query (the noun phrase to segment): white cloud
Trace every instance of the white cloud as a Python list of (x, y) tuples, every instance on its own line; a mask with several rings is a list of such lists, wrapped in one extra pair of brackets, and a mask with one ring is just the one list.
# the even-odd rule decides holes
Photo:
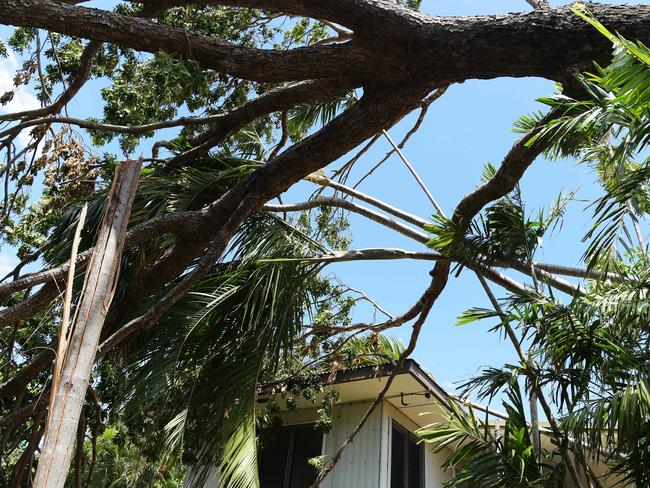
[[(14, 87), (13, 80), (18, 64), (16, 57), (10, 52), (7, 58), (0, 60), (0, 96), (9, 91), (14, 91), (14, 98), (6, 105), (0, 105), (0, 112), (5, 113), (17, 112), (39, 108), (40, 104), (38, 100), (26, 86)], [(24, 130), (19, 136), (18, 141), (20, 145), (25, 146), (30, 140), (28, 130)]]

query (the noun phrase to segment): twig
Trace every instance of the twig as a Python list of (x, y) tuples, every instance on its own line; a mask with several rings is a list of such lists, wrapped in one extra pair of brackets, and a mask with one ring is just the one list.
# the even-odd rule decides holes
[(274, 159), (279, 152), (285, 145), (287, 141), (289, 136), (288, 123), (288, 111), (284, 110), (281, 115), (281, 137), (278, 143), (272, 151), (268, 157), (268, 161)]
[[(421, 106), (420, 113), (415, 123), (405, 135), (397, 146), (399, 149), (403, 149), (409, 140), (419, 129), (424, 120), (425, 117), (431, 104), (442, 96), (447, 90), (449, 86), (448, 85), (440, 88), (423, 100), (420, 106)], [(368, 178), (385, 162), (396, 152), (395, 148), (391, 148), (379, 162), (354, 184), (354, 188), (358, 188), (361, 184), (364, 181)]]
[(400, 158), (407, 167), (416, 180), (419, 185), (422, 189), (439, 214), (443, 215), (443, 210), (433, 196), (426, 186), (423, 180), (419, 176), (413, 167), (407, 159), (400, 148), (396, 144), (387, 132), (386, 130), (382, 130), (384, 137), (388, 140), (395, 150)]
[(406, 360), (414, 350), (423, 325), (434, 303), (445, 287), (448, 278), (449, 264), (446, 263), (441, 266), (436, 266), (432, 272), (432, 282), (423, 297), (424, 302), (419, 316), (413, 327), (409, 343), (398, 359), (391, 374), (387, 378), (386, 383), (382, 389), (359, 422), (339, 448), (325, 468), (320, 472), (317, 478), (311, 486), (311, 488), (319, 488), (322, 482), (334, 468), (337, 464), (346, 448), (352, 443), (355, 437), (363, 427), (376, 408), (383, 400), (386, 394), (390, 388), (396, 376), (400, 371)]
[(351, 158), (344, 164), (333, 172), (333, 176), (336, 177), (340, 175), (340, 181), (346, 181), (351, 170), (356, 163), (380, 138), (380, 134), (376, 134)]

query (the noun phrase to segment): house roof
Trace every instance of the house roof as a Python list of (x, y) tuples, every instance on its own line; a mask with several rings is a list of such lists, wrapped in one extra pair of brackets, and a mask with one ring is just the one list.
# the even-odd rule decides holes
[[(337, 371), (335, 376), (327, 375), (322, 375), (322, 381), (329, 388), (337, 391), (340, 403), (370, 402), (374, 400), (385, 385), (391, 375), (395, 375), (394, 380), (385, 395), (384, 399), (389, 402), (420, 427), (430, 424), (452, 398), (436, 381), (433, 376), (412, 359), (407, 359), (399, 369), (395, 371), (396, 366), (392, 364), (366, 366)], [(314, 403), (308, 400), (300, 398), (297, 402), (298, 409), (314, 409)]]
[[(448, 394), (436, 381), (432, 374), (426, 370), (416, 361), (409, 358), (404, 363), (399, 369), (396, 376), (408, 374), (417, 380), (425, 390), (438, 397), (439, 400), (447, 401), (452, 399)], [(348, 369), (338, 372), (334, 380), (329, 384), (340, 384), (371, 379), (388, 377), (394, 374), (396, 366), (392, 364), (376, 365)]]

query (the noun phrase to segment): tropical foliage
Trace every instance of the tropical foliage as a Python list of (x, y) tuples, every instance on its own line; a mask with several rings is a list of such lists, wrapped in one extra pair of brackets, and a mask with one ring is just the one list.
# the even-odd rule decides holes
[[(96, 367), (92, 384), (95, 405), (89, 399), (80, 432), (82, 444), (69, 482), (98, 487), (179, 486), (187, 466), (219, 465), (232, 486), (256, 486), (256, 425), (264, 423), (266, 409), (255, 402), (258, 383), (293, 377), (292, 387), (281, 393), (290, 404), (292, 396), (303, 395), (313, 399), (323, 390), (319, 376), (331, 362), (304, 367), (328, 350), (341, 367), (353, 360), (366, 342), (358, 338), (344, 344), (328, 330), (349, 323), (350, 310), (358, 299), (333, 277), (321, 274), (322, 265), (293, 260), (323, 253), (330, 247), (344, 250), (348, 241), (346, 216), (326, 209), (285, 218), (261, 211), (246, 220), (218, 263), (152, 332), (135, 337), (124, 351), (104, 357)], [(0, 205), (1, 240), (17, 248), (19, 259), (37, 255), (43, 264), (56, 266), (67, 262), (83, 202), (89, 206), (79, 248), (92, 248), (117, 159), (114, 153), (131, 154), (152, 132), (135, 135), (90, 130), (92, 144), (109, 150), (103, 157), (92, 156), (81, 136), (66, 126), (52, 136), (33, 131), (33, 144), (44, 143), (43, 156), (14, 168), (7, 179), (10, 191)], [(91, 77), (111, 81), (101, 92), (105, 107), (101, 123), (132, 125), (147, 124), (186, 114), (217, 115), (243, 104), (253, 91), (260, 95), (272, 87), (208, 73), (191, 60), (174, 58), (162, 52), (143, 58), (134, 51), (103, 44), (93, 64)], [(153, 165), (143, 170), (129, 225), (135, 226), (165, 215), (203, 209), (268, 160), (282, 124), (282, 113), (257, 120), (187, 167), (171, 171)], [(278, 49), (316, 43), (329, 35), (323, 23), (306, 19), (281, 27), (267, 13), (246, 9), (219, 7), (200, 9), (173, 9), (157, 20), (173, 27), (188, 27), (252, 47), (272, 44)], [(54, 90), (76, 71), (83, 46), (80, 39), (52, 34), (43, 41), (38, 30), (18, 28), (6, 44), (18, 55), (29, 55), (35, 45), (42, 46), (16, 75), (16, 89), (32, 83), (46, 104)], [(59, 305), (1, 332), (3, 341), (11, 344), (8, 357), (2, 357), (2, 382), (23, 365), (39, 359), (58, 332), (61, 311)], [(355, 100), (350, 93), (315, 103), (298, 105), (287, 113), (287, 138), (299, 141), (317, 126), (326, 123)], [(22, 452), (27, 452), (32, 431), (38, 432), (42, 418), (2, 431), (0, 483), (21, 486)], [(118, 297), (128, 293), (127, 281), (172, 249), (175, 243), (172, 236), (161, 236), (131, 249), (122, 258), (123, 271), (115, 293)], [(186, 150), (205, 127), (194, 125), (181, 132), (166, 147), (174, 155)], [(47, 373), (34, 378), (15, 406), (39, 400), (48, 384)], [(123, 322), (154, 305), (166, 290), (123, 311), (114, 321)], [(326, 428), (331, 397), (325, 396), (322, 406), (322, 425)], [(15, 293), (1, 304), (9, 307), (26, 297)], [(136, 14), (139, 7), (119, 5), (118, 12)], [(378, 346), (368, 338), (368, 362)], [(3, 416), (12, 413), (12, 402), (0, 405)], [(44, 73), (38, 76), (35, 58), (41, 56)], [(84, 279), (81, 275), (75, 287), (74, 304)], [(47, 170), (42, 182), (33, 179), (40, 170)], [(14, 91), (3, 96), (3, 104), (13, 99)]]
[[(550, 158), (572, 157), (593, 169), (604, 194), (590, 205), (594, 223), (584, 236), (586, 265), (604, 278), (587, 280), (585, 289), (563, 304), (541, 281), (523, 292), (494, 303), (495, 309), (469, 309), (459, 320), (459, 324), (497, 317), (500, 321), (494, 330), (512, 338), (514, 347), (519, 350), (522, 363), (487, 369), (463, 385), (466, 394), (475, 393), (481, 400), (490, 399), (499, 391), (505, 391), (509, 401), (503, 404), (508, 414), (503, 434), (495, 434), (474, 410), (451, 405), (448, 420), (421, 431), (422, 438), (440, 449), (451, 446), (453, 452), (446, 465), (457, 469), (450, 485), (472, 482), (485, 486), (558, 486), (557, 473), (565, 481), (571, 474), (566, 450), (573, 453), (579, 475), (593, 483), (606, 482), (592, 469), (596, 462), (606, 462), (610, 468), (609, 482), (628, 483), (634, 486), (648, 486), (650, 467), (650, 366), (648, 322), (648, 248), (642, 236), (647, 225), (650, 127), (650, 49), (642, 43), (630, 41), (608, 31), (580, 5), (574, 11), (611, 40), (615, 48), (612, 63), (605, 67), (596, 66), (594, 72), (576, 77), (582, 96), (579, 100), (562, 93), (541, 100), (557, 114), (529, 143), (542, 142)], [(495, 263), (507, 256), (519, 259), (534, 270), (536, 241), (547, 226), (540, 217), (531, 221), (515, 192), (486, 210), (480, 221), (470, 227), (472, 233), (463, 235), (440, 218), (429, 229), (435, 233), (430, 244), (440, 250), (452, 242), (463, 251), (462, 260), (479, 259)], [(531, 397), (541, 397), (550, 424), (541, 431), (551, 451), (542, 450), (536, 458), (527, 424), (537, 419), (526, 418), (518, 392), (520, 383)], [(527, 133), (541, 121), (542, 114), (521, 118), (516, 128)], [(493, 240), (498, 229), (508, 229)]]
[[(446, 485), (453, 486), (469, 483), (487, 487), (518, 487), (557, 486), (562, 484), (561, 476), (561, 463), (551, 464), (552, 458), (549, 452), (536, 453), (523, 399), (518, 386), (513, 384), (506, 396), (503, 405), (507, 417), (502, 426), (497, 419), (493, 424), (481, 420), (481, 414), (471, 407), (463, 408), (458, 402), (450, 402), (446, 405), (448, 412), (447, 421), (437, 426), (420, 430), (418, 435), (426, 442), (434, 445), (434, 452), (440, 452), (451, 448), (452, 453), (443, 464), (443, 468), (454, 472), (453, 479)], [(549, 460), (540, 463), (540, 459)]]
[[(324, 173), (308, 180), (319, 185), (312, 198), (333, 187), (333, 196), (295, 206), (252, 206), (223, 242), (224, 249), (194, 284), (155, 321), (132, 334), (97, 360), (79, 427), (69, 486), (172, 488), (189, 481), (197, 485), (215, 466), (227, 488), (256, 487), (259, 434), (274, 424), (279, 405), (295, 408), (300, 398), (312, 402), (318, 413), (316, 428), (328, 431), (336, 395), (326, 386), (345, 368), (401, 362), (411, 353), (434, 299), (430, 288), (404, 316), (392, 317), (373, 301), (325, 272), (326, 264), (339, 260), (409, 257), (435, 261), (446, 281), (451, 261), (457, 274), (470, 270), (505, 287), (512, 293), (499, 301), (488, 291), (493, 307), (468, 309), (458, 323), (499, 319), (493, 330), (512, 341), (521, 361), (486, 370), (463, 386), (463, 393), (490, 401), (504, 391), (502, 429), (464, 401), (450, 403), (448, 420), (421, 431), (422, 438), (450, 456), (445, 467), (456, 472), (449, 485), (477, 483), (483, 486), (557, 486), (579, 476), (600, 483), (591, 466), (595, 461), (606, 461), (620, 480), (647, 487), (650, 458), (648, 248), (642, 238), (650, 205), (647, 183), (650, 172), (650, 49), (609, 32), (581, 7), (575, 11), (615, 43), (613, 63), (577, 78), (578, 88), (541, 100), (551, 108), (551, 120), (537, 113), (519, 120), (517, 129), (527, 134), (525, 148), (542, 147), (550, 158), (574, 157), (594, 170), (604, 195), (592, 203), (593, 227), (589, 230), (579, 285), (557, 277), (577, 272), (538, 268), (536, 257), (544, 237), (561, 228), (572, 193), (559, 195), (548, 209), (531, 213), (518, 185), (501, 198), (486, 199), (485, 210), (472, 219), (436, 214), (430, 223), (344, 185), (354, 165), (382, 135), (383, 128), (329, 180)], [(222, 215), (239, 209), (219, 206), (236, 189), (253, 189), (289, 141), (295, 154), (323, 127), (341, 125), (340, 114), (369, 109), (374, 122), (376, 103), (358, 99), (383, 87), (354, 82), (312, 97), (276, 108), (274, 96), (311, 85), (251, 81), (207, 68), (198, 61), (160, 51), (144, 54), (114, 43), (100, 43), (32, 28), (17, 28), (0, 48), (0, 56), (9, 56), (9, 49), (21, 58), (12, 89), (0, 97), (4, 106), (25, 86), (34, 90), (43, 107), (56, 107), (38, 123), (27, 115), (1, 115), (4, 195), (0, 202), (0, 241), (16, 250), (21, 265), (0, 281), (0, 314), (19, 316), (0, 329), (0, 485), (30, 487), (43, 429), (53, 351), (63, 318), (57, 279), (12, 289), (19, 280), (40, 279), (68, 262), (83, 205), (89, 207), (79, 246), (83, 254), (93, 246), (116, 165), (148, 148), (129, 224), (129, 245), (122, 256), (121, 273), (102, 340), (153, 310), (200, 267), (204, 252), (221, 239), (211, 229), (187, 227), (216, 208)], [(357, 46), (350, 31), (330, 22), (256, 9), (210, 5), (151, 10), (130, 2), (115, 7), (124, 17), (153, 16), (158, 27), (206, 36), (249, 49), (308, 53), (317, 46), (331, 53)], [(416, 253), (393, 249), (349, 250), (347, 211), (351, 209), (434, 249)], [(100, 92), (102, 113), (90, 118), (51, 122), (66, 107), (55, 104), (83, 73)], [(411, 169), (401, 150), (420, 125), (429, 105), (446, 92), (446, 86), (430, 85), (410, 108), (421, 110), (420, 117), (398, 145), (384, 132), (393, 149)], [(387, 320), (353, 323), (354, 306), (362, 299)], [(382, 332), (415, 320), (411, 343), (406, 346)], [(539, 401), (550, 424), (542, 428), (526, 412), (526, 400)], [(272, 107), (239, 126), (228, 117), (254, 111), (249, 103)], [(525, 284), (502, 278), (493, 268), (511, 268), (531, 277)], [(479, 191), (498, 181), (502, 171), (487, 164)], [(418, 229), (354, 205), (348, 196), (366, 202)], [(184, 232), (152, 232), (149, 226), (180, 221)], [(84, 279), (81, 272), (73, 279), (72, 308), (77, 304)], [(47, 271), (26, 277), (21, 269), (34, 262)], [(276, 183), (263, 195), (278, 197), (286, 188)], [(403, 6), (417, 10), (420, 0), (399, 0)], [(224, 126), (233, 123), (233, 130), (209, 139)], [(351, 133), (363, 135), (361, 116)], [(35, 304), (34, 312), (21, 316), (21, 310)], [(538, 431), (551, 443), (539, 444)]]

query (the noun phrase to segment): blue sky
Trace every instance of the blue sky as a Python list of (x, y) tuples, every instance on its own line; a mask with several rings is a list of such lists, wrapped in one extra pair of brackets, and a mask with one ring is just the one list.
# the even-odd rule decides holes
[[(443, 97), (432, 105), (424, 123), (404, 151), (445, 211), (450, 214), (459, 200), (477, 185), (484, 165), (489, 161), (497, 166), (517, 137), (512, 131), (512, 124), (520, 116), (542, 108), (534, 99), (554, 93), (554, 85), (545, 79), (506, 79), (490, 81), (470, 81), (451, 87)], [(414, 356), (426, 368), (447, 388), (475, 373), (484, 365), (499, 365), (516, 360), (511, 346), (487, 331), (493, 323), (454, 326), (456, 318), (463, 310), (473, 306), (490, 306), (473, 273), (463, 272), (458, 278), (452, 277), (426, 323)], [(394, 315), (404, 312), (416, 301), (429, 282), (430, 263), (402, 261), (380, 262), (335, 264), (326, 269), (353, 287), (364, 291)], [(578, 198), (589, 199), (599, 194), (589, 170), (570, 161), (549, 162), (539, 159), (522, 180), (523, 195), (530, 210), (548, 206), (559, 192), (579, 188)], [(381, 167), (360, 189), (422, 217), (428, 218), (433, 212), (431, 205), (398, 158), (394, 156)], [(565, 227), (545, 241), (538, 260), (577, 266), (583, 247), (579, 241), (586, 231), (591, 213), (583, 201), (570, 204)], [(436, 15), (493, 14), (531, 10), (525, 0), (423, 0), (422, 11)], [(351, 215), (352, 248), (391, 247), (418, 250), (421, 246), (362, 218)], [(81, 116), (96, 115), (98, 85), (94, 83), (85, 88), (80, 99), (72, 102), (69, 112)], [(372, 167), (389, 149), (388, 143), (382, 139), (356, 167), (357, 176)], [(390, 132), (398, 141), (414, 122), (414, 116), (410, 116)], [(12, 264), (11, 250), (0, 249), (0, 271)], [(296, 201), (305, 195), (306, 184), (285, 196), (285, 201)], [(361, 306), (354, 317), (364, 321), (371, 319), (369, 307)], [(392, 333), (407, 342), (411, 329), (407, 326)], [(22, 104), (32, 103), (28, 93), (21, 93)], [(3, 92), (3, 69), (0, 67), (0, 92)], [(555, 6), (571, 2), (550, 2)], [(8, 29), (3, 28), (0, 33), (4, 37)]]

